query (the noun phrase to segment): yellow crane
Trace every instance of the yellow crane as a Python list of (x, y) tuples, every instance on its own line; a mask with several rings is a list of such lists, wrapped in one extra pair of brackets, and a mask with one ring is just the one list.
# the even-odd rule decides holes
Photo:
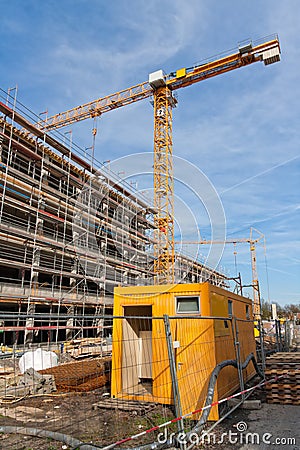
[[(202, 245), (213, 245), (217, 244), (222, 245), (226, 244), (249, 243), (250, 245), (251, 264), (252, 276), (253, 302), (253, 312), (255, 320), (260, 320), (261, 312), (261, 304), (259, 283), (257, 270), (256, 249), (256, 245), (262, 242), (265, 249), (265, 236), (258, 230), (252, 227), (250, 229), (250, 236), (247, 238), (227, 239), (222, 241), (214, 240), (204, 240), (196, 241), (180, 242), (175, 242), (175, 244), (179, 244)], [(256, 233), (257, 237), (255, 238), (253, 233)]]
[(193, 67), (180, 69), (167, 75), (161, 70), (151, 73), (148, 81), (96, 100), (81, 105), (50, 117), (38, 123), (39, 128), (47, 132), (89, 118), (93, 118), (115, 109), (152, 96), (154, 100), (154, 205), (157, 212), (155, 219), (156, 229), (154, 252), (154, 270), (157, 276), (157, 282), (161, 284), (174, 282), (174, 194), (172, 148), (172, 109), (178, 104), (173, 91), (239, 68), (261, 61), (268, 65), (280, 60), (280, 44), (277, 36), (273, 35), (258, 42), (247, 41), (240, 45), (236, 52), (217, 58), (213, 58)]

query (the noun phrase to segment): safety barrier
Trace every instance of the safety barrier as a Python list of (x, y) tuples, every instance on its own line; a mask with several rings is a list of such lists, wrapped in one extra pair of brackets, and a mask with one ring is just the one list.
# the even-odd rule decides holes
[(134, 436), (135, 446), (157, 443), (157, 433), (163, 426), (173, 433), (183, 432), (188, 433), (195, 429), (195, 423), (201, 424), (195, 431), (200, 432), (207, 419), (216, 420), (228, 410), (226, 400), (236, 395), (242, 396), (251, 389), (246, 385), (262, 368), (257, 366), (252, 320), (232, 317), (204, 317), (188, 315), (149, 317), (146, 310), (143, 316), (101, 316), (101, 321), (97, 322), (94, 315), (84, 317), (86, 325), (82, 327), (83, 317), (52, 317), (58, 335), (64, 335), (67, 327), (70, 339), (55, 343), (44, 341), (45, 326), (40, 324), (46, 319), (35, 315), (29, 316), (25, 314), (14, 318), (9, 313), (1, 315), (2, 330), (16, 332), (21, 328), (32, 332), (32, 342), (24, 346), (3, 346), (0, 355), (0, 432), (0, 438), (5, 448), (19, 448), (20, 444), (26, 442), (26, 448), (39, 449), (42, 442), (52, 439), (51, 448), (61, 448), (61, 442), (74, 447), (86, 443), (82, 448), (107, 447), (119, 442), (125, 443)]

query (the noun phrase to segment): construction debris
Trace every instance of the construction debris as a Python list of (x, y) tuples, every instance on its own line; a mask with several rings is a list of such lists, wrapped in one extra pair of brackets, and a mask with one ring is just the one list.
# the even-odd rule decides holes
[(0, 367), (0, 377), (6, 377), (6, 376), (14, 373), (14, 369), (11, 367)]
[(276, 382), (270, 383), (266, 385), (266, 391), (267, 395), (266, 399), (268, 403), (290, 404), (295, 405), (300, 405), (300, 352), (296, 352), (292, 353), (277, 353), (266, 359), (266, 369), (265, 374), (267, 378), (273, 378), (279, 376), (286, 375)]
[(36, 371), (32, 368), (26, 370), (24, 374), (16, 378), (15, 384), (7, 387), (1, 391), (0, 390), (0, 395), (3, 399), (24, 397), (29, 395), (42, 394), (48, 394), (52, 392), (56, 391), (55, 381), (53, 375), (42, 375)]
[(83, 358), (89, 356), (106, 356), (111, 355), (112, 347), (111, 343), (108, 343), (106, 339), (98, 338), (88, 338), (84, 339), (79, 339), (73, 340), (64, 344), (64, 351), (69, 354), (74, 358)]
[(150, 411), (155, 408), (156, 404), (154, 403), (144, 402), (129, 400), (123, 400), (115, 398), (107, 398), (103, 400), (93, 404), (93, 409), (99, 409), (97, 408), (106, 409), (111, 409), (125, 411), (133, 413), (137, 415), (144, 415)]

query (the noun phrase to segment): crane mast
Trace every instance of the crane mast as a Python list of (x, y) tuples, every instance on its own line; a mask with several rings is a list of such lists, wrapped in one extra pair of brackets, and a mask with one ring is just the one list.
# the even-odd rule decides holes
[[(213, 240), (187, 241), (189, 242), (174, 242), (180, 244), (205, 245), (210, 245), (215, 244), (219, 245), (230, 244), (245, 243), (249, 243), (250, 247), (251, 265), (252, 279), (253, 301), (253, 313), (255, 320), (261, 320), (261, 305), (260, 290), (258, 276), (257, 268), (256, 251), (256, 245), (262, 242), (265, 248), (265, 236), (259, 231), (251, 226), (250, 233), (250, 237), (248, 238), (227, 239), (223, 241)], [(259, 236), (256, 238), (252, 237), (254, 232)]]
[(46, 132), (89, 118), (93, 118), (115, 109), (122, 107), (152, 96), (154, 100), (154, 202), (157, 212), (155, 219), (156, 231), (156, 243), (154, 247), (154, 268), (156, 275), (156, 282), (161, 284), (174, 282), (175, 243), (174, 238), (174, 184), (173, 177), (172, 108), (178, 103), (171, 92), (176, 90), (242, 67), (261, 61), (268, 65), (280, 60), (280, 47), (278, 37), (274, 35), (255, 43), (248, 41), (239, 46), (238, 51), (218, 58), (214, 58), (189, 68), (182, 68), (166, 76), (162, 70), (150, 74), (148, 82), (141, 83), (108, 96), (84, 104), (50, 117), (36, 125)]
[(175, 259), (174, 238), (174, 190), (173, 167), (172, 121), (172, 108), (175, 104), (175, 100), (171, 92), (167, 86), (157, 87), (154, 97), (154, 198), (154, 206), (157, 212), (155, 219), (156, 228), (155, 230), (154, 261), (154, 271), (160, 284), (169, 283), (174, 282), (174, 263)]

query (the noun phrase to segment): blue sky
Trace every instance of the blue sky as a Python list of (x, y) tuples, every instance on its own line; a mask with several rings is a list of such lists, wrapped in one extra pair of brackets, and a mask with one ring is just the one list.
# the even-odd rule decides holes
[[(168, 73), (184, 66), (190, 66), (205, 58), (236, 47), (239, 41), (249, 38), (256, 39), (278, 32), (282, 51), (282, 62), (266, 67), (261, 62), (178, 91), (179, 103), (174, 112), (173, 134), (175, 155), (197, 166), (218, 193), (225, 212), (228, 238), (248, 236), (251, 225), (265, 234), (267, 245), (267, 266), (263, 247), (257, 249), (258, 270), (263, 297), (282, 304), (300, 302), (299, 238), (299, 171), (300, 167), (299, 150), (299, 55), (300, 39), (299, 31), (300, 3), (296, 0), (233, 1), (209, 0), (112, 1), (92, 0), (1, 1), (0, 53), (1, 59), (1, 87), (5, 90), (18, 84), (18, 100), (38, 114), (48, 108), (50, 115), (147, 80), (150, 72), (161, 69)], [(98, 121), (96, 155), (100, 161), (117, 159), (126, 155), (151, 152), (153, 147), (153, 111), (148, 99), (102, 116)], [(187, 188), (186, 193), (178, 181), (175, 186), (177, 197), (176, 216), (185, 239), (198, 239), (197, 228), (188, 217), (191, 213), (203, 237), (210, 239), (209, 212), (189, 190), (189, 168), (187, 163), (181, 171)], [(238, 245), (237, 268), (242, 272), (244, 284), (251, 281), (249, 246)], [(72, 126), (74, 140), (84, 147), (90, 147), (92, 122), (86, 121)], [(232, 245), (226, 246), (221, 264), (234, 276), (236, 271)], [(151, 177), (138, 179), (139, 187), (151, 189)], [(151, 158), (145, 158), (145, 167), (138, 166), (135, 172), (151, 170)], [(130, 172), (124, 160), (124, 171)]]

